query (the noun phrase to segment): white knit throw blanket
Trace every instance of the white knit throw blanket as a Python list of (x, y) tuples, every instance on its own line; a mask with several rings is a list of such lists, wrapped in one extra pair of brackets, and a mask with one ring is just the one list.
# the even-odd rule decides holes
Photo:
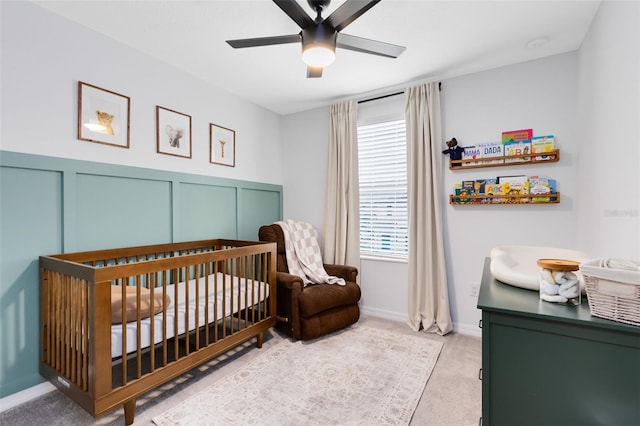
[(289, 273), (298, 276), (303, 279), (305, 285), (312, 283), (318, 284), (323, 283), (331, 284), (346, 285), (345, 280), (341, 278), (328, 275), (323, 264), (319, 246), (317, 240), (317, 231), (311, 224), (290, 220), (277, 222), (275, 223), (283, 229), (285, 244), (285, 250)]

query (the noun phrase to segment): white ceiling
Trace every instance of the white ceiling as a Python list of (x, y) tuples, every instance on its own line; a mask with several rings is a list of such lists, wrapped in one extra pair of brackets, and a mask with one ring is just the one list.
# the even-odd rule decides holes
[[(299, 33), (300, 28), (270, 0), (132, 1), (36, 1), (39, 5), (179, 68), (205, 81), (280, 114), (288, 114), (322, 106), (343, 99), (375, 95), (400, 88), (411, 82), (452, 77), (575, 50), (579, 48), (601, 1), (528, 1), (518, 0), (484, 1), (383, 0), (343, 30), (347, 34), (406, 46), (406, 50), (397, 60), (340, 49), (336, 53), (336, 61), (325, 69), (321, 79), (306, 79), (306, 67), (300, 57), (301, 46), (295, 44), (239, 49), (232, 49), (224, 40)], [(323, 17), (329, 16), (345, 0), (333, 0)], [(548, 42), (538, 46), (528, 46), (530, 41), (545, 37)], [(305, 0), (297, 0), (310, 15), (314, 15)]]

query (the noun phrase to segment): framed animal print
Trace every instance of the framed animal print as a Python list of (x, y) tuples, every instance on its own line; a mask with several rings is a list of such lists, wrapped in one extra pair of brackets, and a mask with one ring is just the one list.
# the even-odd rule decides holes
[(192, 144), (191, 121), (191, 116), (182, 113), (158, 106), (156, 106), (156, 124), (157, 146), (157, 152), (160, 153), (188, 158), (192, 158)]
[(210, 123), (210, 162), (216, 164), (235, 167), (235, 131), (212, 123)]
[(78, 139), (93, 142), (116, 146), (129, 149), (130, 141), (130, 97), (80, 81), (78, 87)]

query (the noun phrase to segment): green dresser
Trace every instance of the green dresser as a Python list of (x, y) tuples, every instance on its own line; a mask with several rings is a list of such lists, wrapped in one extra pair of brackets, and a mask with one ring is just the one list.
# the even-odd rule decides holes
[(585, 296), (580, 306), (569, 306), (541, 301), (537, 292), (515, 287), (496, 280), (490, 272), (490, 259), (486, 258), (477, 307), (482, 310), (482, 426), (493, 426), (574, 426), (602, 425), (611, 426), (640, 426), (640, 328), (591, 316)]

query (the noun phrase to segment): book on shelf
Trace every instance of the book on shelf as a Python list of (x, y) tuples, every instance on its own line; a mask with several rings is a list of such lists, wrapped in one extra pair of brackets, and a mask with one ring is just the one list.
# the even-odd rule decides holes
[(503, 144), (510, 141), (531, 140), (533, 133), (532, 129), (524, 129), (520, 130), (514, 130), (502, 132), (502, 140), (501, 138)]
[(456, 197), (453, 202), (460, 203), (468, 203), (472, 200), (471, 199), (467, 197), (470, 195), (469, 191), (467, 188), (463, 189), (462, 183), (458, 183), (454, 184), (454, 194)]
[(475, 191), (476, 185), (475, 180), (463, 180), (461, 184), (463, 189), (464, 190), (465, 190), (468, 195), (476, 195), (476, 189)]
[[(531, 140), (512, 140), (510, 141), (504, 142), (504, 156), (516, 156), (531, 153)], [(531, 156), (524, 156), (522, 157), (505, 158), (505, 163), (516, 162), (531, 161)]]
[(504, 185), (496, 183), (485, 184), (485, 195), (497, 195), (502, 197), (490, 198), (486, 200), (492, 203), (506, 203), (507, 199), (501, 196), (507, 195), (504, 192)]
[[(502, 142), (498, 141), (492, 142), (487, 142), (476, 144), (480, 149), (481, 153), (482, 163), (485, 164), (500, 163), (504, 163), (504, 159), (502, 157), (504, 154), (504, 147)], [(494, 157), (501, 157), (496, 159), (491, 159)]]
[[(547, 153), (551, 152), (555, 150), (555, 138), (552, 134), (547, 136), (536, 136), (531, 139), (531, 153)], [(531, 157), (532, 161), (543, 161), (553, 159), (554, 155), (550, 155), (543, 155), (535, 156)]]
[[(487, 187), (496, 183), (496, 178), (485, 178), (483, 179), (476, 179), (475, 184), (475, 195), (480, 195), (484, 196), (487, 195)], [(490, 199), (484, 198), (480, 198), (480, 202), (484, 203), (488, 203)]]
[(475, 145), (471, 145), (473, 146), (468, 146), (464, 147), (464, 151), (462, 153), (462, 161), (461, 166), (477, 165), (481, 163), (480, 159), (481, 157), (481, 151), (479, 147)]
[[(502, 190), (505, 195), (512, 196), (529, 195), (529, 181), (526, 175), (516, 175), (514, 176), (499, 176), (497, 179), (497, 183), (503, 185)], [(511, 203), (527, 203), (531, 200), (527, 197), (517, 197), (515, 198), (507, 198), (506, 202)]]
[[(530, 176), (529, 181), (530, 188), (529, 191), (531, 195), (548, 195), (556, 193), (556, 180), (541, 176)], [(531, 197), (531, 202), (551, 202), (553, 197), (545, 196), (547, 197)]]

